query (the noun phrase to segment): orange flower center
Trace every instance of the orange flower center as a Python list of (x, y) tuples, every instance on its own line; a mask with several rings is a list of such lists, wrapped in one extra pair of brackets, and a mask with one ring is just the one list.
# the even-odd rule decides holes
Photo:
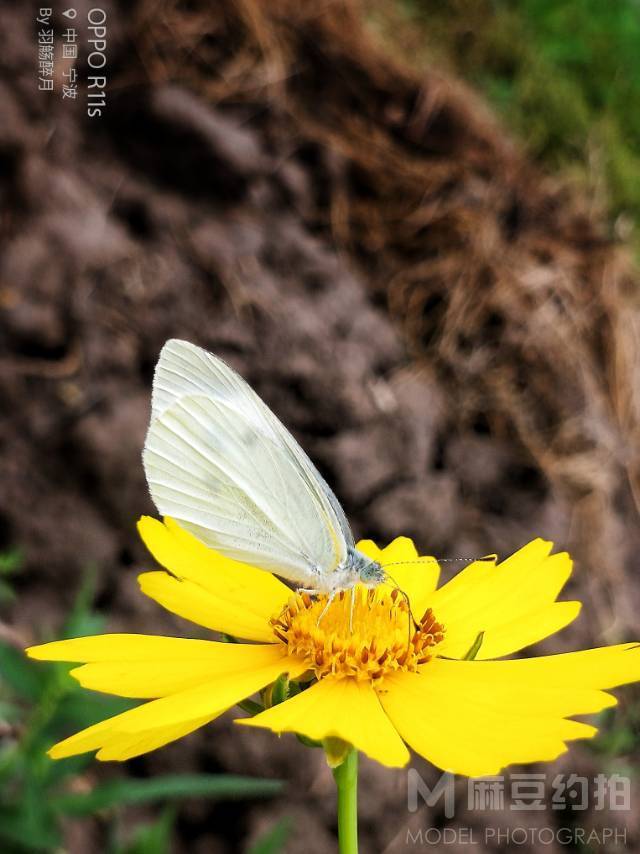
[(414, 671), (432, 658), (434, 649), (444, 638), (444, 628), (436, 620), (429, 608), (418, 622), (411, 613), (405, 598), (395, 589), (391, 591), (383, 585), (370, 590), (360, 585), (349, 591), (339, 593), (329, 605), (328, 597), (322, 594), (313, 598), (307, 593), (294, 594), (282, 612), (270, 621), (277, 639), (287, 646), (289, 653), (305, 660), (318, 679), (328, 675), (374, 681), (380, 680), (386, 674), (399, 670)]

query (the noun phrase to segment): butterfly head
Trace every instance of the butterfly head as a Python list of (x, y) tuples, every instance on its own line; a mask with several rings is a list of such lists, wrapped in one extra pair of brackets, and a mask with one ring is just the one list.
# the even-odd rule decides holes
[(356, 549), (350, 549), (348, 559), (351, 570), (359, 583), (366, 587), (371, 588), (375, 587), (385, 581), (387, 577), (381, 565)]

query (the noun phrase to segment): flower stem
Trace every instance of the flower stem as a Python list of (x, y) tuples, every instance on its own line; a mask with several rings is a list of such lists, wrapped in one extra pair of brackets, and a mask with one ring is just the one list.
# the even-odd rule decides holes
[(332, 771), (337, 785), (338, 806), (339, 854), (358, 854), (358, 817), (357, 794), (358, 754), (355, 749), (351, 748), (342, 763)]

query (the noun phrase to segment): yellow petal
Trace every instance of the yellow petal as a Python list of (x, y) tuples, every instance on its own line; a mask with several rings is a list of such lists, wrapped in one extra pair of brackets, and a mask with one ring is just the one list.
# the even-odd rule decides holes
[(88, 662), (84, 666), (72, 670), (71, 674), (86, 688), (132, 698), (150, 698), (166, 696), (235, 672), (250, 670), (279, 659), (283, 653), (282, 645), (231, 644), (202, 640), (128, 634), (109, 634), (98, 636), (63, 640), (29, 648), (26, 653), (33, 659)]
[(126, 697), (146, 699), (166, 696), (240, 672), (260, 667), (273, 661), (274, 651), (272, 645), (231, 644), (201, 641), (210, 646), (207, 655), (197, 658), (188, 658), (188, 648), (180, 652), (179, 647), (173, 652), (173, 658), (138, 660), (93, 661), (73, 670), (71, 674), (85, 688)]
[(103, 758), (126, 758), (134, 748), (138, 753), (140, 744), (165, 743), (213, 719), (241, 700), (253, 694), (287, 671), (294, 679), (306, 669), (306, 665), (283, 655), (281, 647), (255, 647), (259, 657), (241, 671), (224, 673), (217, 679), (144, 704), (86, 729), (54, 746), (49, 753), (55, 759), (105, 747)]
[(438, 621), (446, 627), (445, 639), (439, 650), (440, 655), (453, 658), (463, 658), (481, 631), (485, 634), (477, 658), (486, 659), (510, 654), (542, 639), (564, 627), (576, 617), (580, 608), (579, 603), (555, 603), (556, 599), (571, 573), (572, 563), (567, 553), (549, 555), (553, 544), (539, 539), (532, 542), (498, 565), (490, 561), (475, 561), (427, 599)]
[(470, 678), (472, 673), (482, 674), (482, 680), (508, 680), (514, 684), (519, 683), (544, 686), (608, 689), (640, 680), (640, 643), (626, 643), (611, 646), (554, 655), (502, 661), (446, 662), (450, 666), (455, 666), (457, 674), (464, 674), (464, 678)]
[(74, 677), (84, 688), (129, 698), (146, 699), (157, 698), (177, 693), (211, 680), (212, 676), (219, 675), (216, 668), (204, 661), (177, 661), (165, 663), (157, 662), (146, 663), (110, 662), (88, 663), (70, 671), (70, 675)]
[(410, 746), (440, 768), (471, 776), (495, 775), (508, 764), (553, 760), (566, 750), (566, 742), (576, 738), (591, 738), (596, 728), (565, 718), (571, 715), (594, 713), (615, 704), (616, 699), (602, 689), (640, 679), (640, 648), (632, 643), (618, 646), (554, 656), (508, 661), (458, 661), (438, 659), (426, 664), (420, 673), (399, 673), (386, 677), (379, 690), (381, 703), (400, 734)]
[(440, 572), (440, 568), (435, 558), (426, 556), (420, 558), (412, 541), (406, 537), (398, 537), (390, 544), (381, 550), (372, 540), (360, 540), (356, 547), (369, 557), (377, 561), (387, 570), (390, 577), (401, 590), (406, 593), (410, 601), (412, 610), (418, 618), (424, 613), (427, 600), (436, 589)]
[[(142, 592), (171, 612), (196, 624), (214, 631), (224, 632), (235, 637), (264, 642), (273, 642), (275, 637), (267, 616), (254, 614), (241, 601), (214, 594), (191, 581), (178, 579), (161, 570), (139, 574), (138, 579)], [(268, 616), (274, 616), (282, 611), (284, 603)]]
[(90, 727), (54, 745), (47, 753), (53, 759), (61, 759), (98, 749), (96, 757), (101, 760), (125, 760), (160, 747), (186, 735), (220, 716), (222, 712), (190, 720), (174, 726), (150, 729), (142, 733), (130, 734), (118, 732), (118, 716)]
[(26, 651), (30, 657), (41, 660), (77, 662), (110, 662), (117, 661), (144, 662), (186, 659), (206, 661), (233, 654), (228, 650), (239, 649), (258, 649), (262, 647), (228, 644), (205, 640), (122, 633), (123, 634), (107, 634), (62, 640), (30, 647)]
[(317, 740), (332, 737), (342, 739), (381, 764), (392, 767), (403, 767), (409, 759), (409, 753), (384, 712), (370, 683), (349, 678), (336, 680), (330, 677), (322, 680), (296, 696), (251, 718), (237, 720), (239, 724), (268, 728), (276, 733), (295, 732)]
[(97, 759), (103, 761), (124, 761), (159, 748), (171, 742), (187, 735), (215, 719), (219, 714), (213, 716), (206, 716), (174, 726), (161, 728), (143, 733), (132, 735), (115, 735), (106, 741), (96, 755)]
[(115, 732), (114, 727), (119, 716), (111, 718), (91, 726), (53, 745), (48, 751), (48, 755), (53, 759), (61, 759), (100, 748), (109, 737), (109, 732)]
[[(185, 606), (192, 616), (182, 613), (180, 609), (174, 612), (205, 626), (252, 640), (268, 640), (266, 624), (269, 618), (281, 610), (291, 593), (290, 589), (270, 573), (227, 558), (208, 548), (170, 519), (163, 523), (150, 517), (142, 517), (138, 523), (138, 530), (146, 546), (158, 562), (186, 585), (180, 594), (174, 592), (170, 595), (164, 591), (169, 601), (174, 597), (190, 602), (201, 596), (206, 605), (200, 608), (190, 605)], [(155, 589), (155, 581), (147, 579), (150, 588)], [(150, 591), (149, 595), (161, 602), (160, 596), (156, 597)], [(211, 610), (212, 616), (206, 616)]]
[(251, 695), (276, 679), (283, 673), (288, 673), (293, 678), (300, 675), (306, 669), (306, 665), (282, 654), (273, 648), (273, 659), (271, 663), (224, 675), (218, 680), (207, 682), (190, 689), (158, 699), (124, 713), (120, 726), (123, 732), (135, 733), (154, 728), (174, 725), (201, 716), (225, 710), (240, 700)]
[[(581, 609), (581, 603), (572, 601), (554, 603), (539, 611), (535, 611), (493, 628), (484, 633), (481, 646), (477, 656), (477, 660), (496, 658), (511, 654), (515, 650), (519, 650), (550, 636), (565, 627), (577, 617)], [(444, 641), (438, 649), (438, 655), (452, 658), (463, 657), (469, 650), (475, 638), (470, 639), (471, 631), (453, 632), (450, 642), (445, 634)]]

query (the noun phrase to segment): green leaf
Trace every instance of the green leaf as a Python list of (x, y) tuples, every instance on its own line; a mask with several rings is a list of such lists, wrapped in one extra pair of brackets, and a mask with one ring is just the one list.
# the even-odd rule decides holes
[(295, 733), (296, 737), (299, 742), (305, 746), (313, 748), (317, 748), (323, 746), (321, 741), (315, 740), (303, 735), (299, 733)]
[[(61, 841), (59, 832), (55, 823), (42, 813), (35, 815), (26, 812), (19, 807), (11, 808), (0, 807), (0, 849), (5, 854), (17, 849), (24, 852), (44, 851), (49, 852), (56, 850), (59, 846)], [(9, 848), (10, 844), (15, 848)]]
[(15, 548), (0, 554), (0, 575), (9, 575), (14, 573), (21, 569), (24, 563), (24, 555), (21, 549)]
[[(56, 786), (69, 777), (76, 777), (84, 772), (94, 761), (93, 755), (89, 754), (85, 754), (58, 760), (53, 760), (44, 753), (44, 758), (47, 763), (43, 773), (44, 782), (50, 788)], [(42, 749), (48, 749), (54, 739), (50, 739)]]
[(278, 705), (285, 701), (289, 697), (290, 687), (289, 679), (287, 674), (281, 674), (273, 683), (264, 690), (264, 699), (266, 708)]
[(287, 817), (282, 819), (261, 837), (249, 850), (249, 854), (279, 854), (284, 851), (285, 845), (292, 831), (292, 820)]
[(264, 711), (264, 707), (260, 704), (250, 699), (246, 699), (240, 701), (237, 703), (238, 707), (247, 712), (249, 715), (254, 716)]
[(84, 728), (132, 708), (138, 704), (134, 701), (123, 698), (101, 694), (83, 689), (72, 679), (75, 688), (74, 692), (68, 695), (59, 710), (55, 723), (58, 730), (63, 726), (67, 729)]
[(484, 638), (484, 631), (480, 631), (472, 645), (464, 657), (464, 660), (475, 660), (479, 652), (483, 642)]
[(188, 797), (203, 797), (225, 799), (235, 799), (265, 797), (276, 795), (282, 790), (282, 782), (274, 780), (264, 780), (228, 775), (206, 775), (170, 775), (148, 779), (122, 779), (106, 783), (98, 786), (88, 793), (69, 793), (52, 798), (51, 806), (57, 812), (69, 815), (87, 815), (102, 810), (114, 807), (151, 801)]
[(96, 569), (93, 565), (86, 569), (86, 576), (80, 589), (75, 599), (74, 605), (65, 622), (63, 628), (62, 637), (67, 638), (86, 636), (100, 633), (103, 629), (105, 622), (103, 617), (92, 610), (92, 606), (96, 588)]
[(136, 829), (130, 842), (117, 848), (116, 854), (170, 854), (171, 840), (175, 818), (175, 810), (172, 806), (165, 809), (159, 819), (153, 823), (142, 825)]
[(614, 709), (607, 709), (599, 715), (598, 727), (599, 731), (595, 739), (588, 743), (588, 747), (592, 752), (611, 757), (617, 757), (629, 754), (634, 750), (638, 743), (638, 738), (632, 713), (630, 709), (622, 710), (618, 707)]
[(43, 673), (36, 668), (23, 652), (5, 643), (0, 643), (0, 671), (2, 682), (9, 686), (16, 695), (31, 701), (36, 701), (40, 696), (43, 686)]

